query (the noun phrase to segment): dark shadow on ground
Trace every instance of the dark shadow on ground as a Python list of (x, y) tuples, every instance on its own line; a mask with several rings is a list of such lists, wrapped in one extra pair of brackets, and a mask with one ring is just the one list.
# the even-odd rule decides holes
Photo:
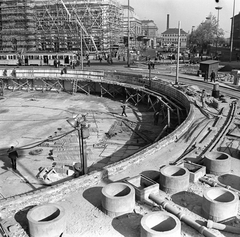
[(184, 208), (187, 208), (189, 211), (194, 213), (200, 216), (202, 216), (201, 215), (202, 197), (194, 193), (186, 191), (183, 191), (172, 195), (171, 197), (173, 202), (178, 205)]
[(27, 214), (30, 210), (36, 206), (37, 205), (33, 205), (25, 207), (23, 209), (18, 211), (15, 215), (14, 217), (15, 219), (21, 226), (28, 235), (29, 233), (29, 229), (28, 225)]
[(127, 237), (139, 237), (140, 235), (140, 226), (142, 215), (135, 213), (128, 213), (114, 218), (112, 222), (112, 225), (115, 230), (119, 232), (122, 236)]
[(102, 211), (102, 188), (104, 187), (92, 187), (88, 189), (83, 192), (83, 197), (90, 203), (101, 211)]
[(230, 144), (229, 146), (221, 147), (218, 148), (217, 151), (226, 153), (232, 157), (238, 159), (240, 159), (240, 150), (238, 149), (232, 148)]
[(156, 170), (146, 170), (142, 172), (141, 173), (141, 174), (149, 178), (158, 183), (160, 182), (160, 172)]
[(240, 191), (240, 176), (235, 175), (231, 174), (226, 174), (219, 176), (218, 179), (219, 182), (225, 185), (230, 186), (235, 189), (239, 191)]

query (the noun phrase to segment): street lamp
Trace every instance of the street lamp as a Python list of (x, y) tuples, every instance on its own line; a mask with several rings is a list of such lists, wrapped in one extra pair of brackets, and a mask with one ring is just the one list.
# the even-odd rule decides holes
[(217, 22), (217, 32), (216, 47), (216, 56), (218, 56), (218, 35), (219, 21), (219, 11), (223, 8), (219, 6), (214, 8), (218, 11)]
[(80, 161), (82, 168), (82, 173), (83, 175), (87, 173), (87, 158), (85, 154), (84, 138), (85, 139), (89, 137), (89, 130), (87, 126), (86, 128), (85, 116), (81, 116), (84, 118), (81, 122), (78, 116), (74, 118), (67, 119), (67, 121), (76, 131), (77, 129), (79, 142), (80, 156)]

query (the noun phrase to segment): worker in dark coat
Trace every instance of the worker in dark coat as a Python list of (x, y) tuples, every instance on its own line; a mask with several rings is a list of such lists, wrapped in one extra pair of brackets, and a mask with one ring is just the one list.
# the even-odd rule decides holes
[(211, 83), (212, 81), (215, 82), (215, 79), (216, 75), (214, 71), (212, 70), (211, 74), (210, 75)]
[(18, 157), (18, 154), (16, 150), (12, 145), (8, 151), (7, 150), (8, 156), (11, 160), (12, 165), (12, 169), (14, 170), (18, 169), (16, 167), (16, 161)]
[(127, 117), (126, 110), (126, 104), (124, 103), (121, 105), (122, 109), (122, 116), (125, 115), (123, 116)]

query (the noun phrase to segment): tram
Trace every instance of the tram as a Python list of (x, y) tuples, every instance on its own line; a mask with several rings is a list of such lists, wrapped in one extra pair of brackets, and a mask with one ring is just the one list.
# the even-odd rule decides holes
[(69, 65), (72, 63), (70, 62), (75, 62), (78, 60), (78, 56), (74, 53), (70, 52), (64, 53), (56, 53), (46, 52), (48, 53), (40, 52), (27, 52), (23, 54), (15, 53), (0, 53), (0, 65), (13, 65), (18, 66), (16, 65), (22, 66), (20, 65), (31, 66), (41, 66), (54, 65), (54, 60), (60, 61), (60, 65)]

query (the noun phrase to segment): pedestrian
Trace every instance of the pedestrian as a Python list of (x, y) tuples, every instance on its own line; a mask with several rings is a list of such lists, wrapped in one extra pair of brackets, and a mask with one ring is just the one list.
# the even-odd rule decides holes
[(90, 59), (88, 57), (87, 62), (88, 67), (90, 67)]
[(67, 68), (66, 64), (63, 68), (63, 71), (66, 75), (67, 73)]
[(154, 114), (154, 125), (158, 125), (159, 115), (159, 111), (156, 111)]
[(57, 68), (57, 60), (58, 59), (54, 58), (54, 67)]
[(204, 89), (203, 89), (201, 94), (201, 98), (202, 108), (206, 108), (205, 107), (206, 93)]
[(12, 169), (14, 170), (18, 169), (16, 167), (16, 159), (18, 158), (18, 154), (16, 150), (12, 145), (7, 152), (8, 154), (8, 156), (11, 160), (12, 165)]
[(125, 115), (123, 116), (127, 117), (126, 110), (126, 105), (124, 104), (121, 105), (122, 109), (122, 116)]
[(7, 69), (4, 69), (3, 74), (3, 76), (7, 76)]
[(16, 77), (16, 69), (14, 68), (11, 73), (12, 78), (13, 77)]
[(205, 71), (204, 76), (204, 81), (208, 81), (208, 73), (209, 72)]
[(212, 69), (211, 75), (210, 73), (210, 77), (211, 83), (212, 81), (215, 82), (215, 79), (216, 75), (214, 71)]

